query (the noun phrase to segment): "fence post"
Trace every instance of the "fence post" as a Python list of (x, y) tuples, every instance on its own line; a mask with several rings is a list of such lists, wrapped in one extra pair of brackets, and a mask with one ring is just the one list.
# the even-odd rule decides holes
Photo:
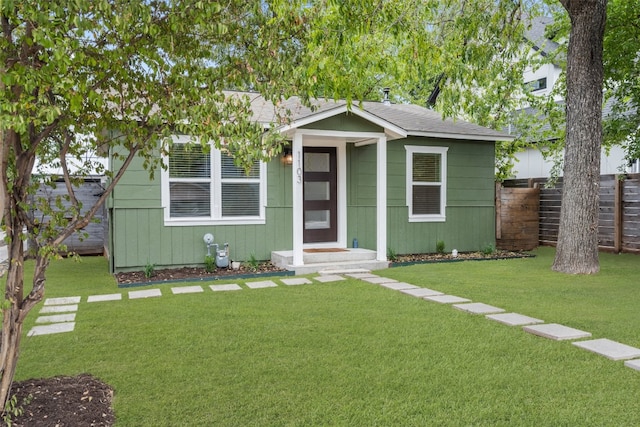
[(623, 222), (623, 192), (624, 182), (619, 175), (615, 175), (614, 194), (614, 249), (615, 253), (620, 253), (622, 250)]

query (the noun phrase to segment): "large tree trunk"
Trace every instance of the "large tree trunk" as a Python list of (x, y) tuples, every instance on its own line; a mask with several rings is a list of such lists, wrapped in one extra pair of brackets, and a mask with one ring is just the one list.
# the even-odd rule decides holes
[(599, 271), (598, 247), (598, 228), (600, 161), (602, 138), (603, 39), (606, 16), (606, 0), (560, 0), (571, 18), (571, 28), (567, 60), (566, 137), (562, 204), (556, 256), (552, 269), (560, 272), (576, 274), (591, 274)]

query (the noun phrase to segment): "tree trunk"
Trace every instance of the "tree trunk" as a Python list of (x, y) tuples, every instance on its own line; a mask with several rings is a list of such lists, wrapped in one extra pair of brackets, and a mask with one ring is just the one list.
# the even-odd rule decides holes
[(566, 135), (562, 204), (556, 255), (552, 269), (561, 272), (575, 274), (591, 274), (599, 271), (598, 247), (598, 224), (600, 169), (600, 158), (602, 139), (603, 42), (607, 0), (585, 0), (581, 1), (561, 0), (571, 19), (571, 28), (567, 60)]

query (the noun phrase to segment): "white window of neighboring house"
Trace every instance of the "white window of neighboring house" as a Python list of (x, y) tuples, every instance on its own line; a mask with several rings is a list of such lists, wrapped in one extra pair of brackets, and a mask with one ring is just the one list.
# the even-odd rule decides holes
[(409, 222), (445, 221), (446, 203), (447, 147), (413, 146), (405, 146), (406, 152), (406, 202), (409, 209)]
[(547, 88), (547, 79), (546, 77), (525, 83), (530, 87), (532, 91), (537, 91), (542, 90)]
[(165, 162), (167, 169), (162, 171), (162, 204), (165, 210), (165, 225), (251, 224), (265, 224), (266, 180), (266, 164), (256, 161), (247, 175), (243, 168), (235, 166), (233, 158), (226, 153), (213, 148), (205, 152), (199, 144), (188, 144), (188, 137), (175, 137)]

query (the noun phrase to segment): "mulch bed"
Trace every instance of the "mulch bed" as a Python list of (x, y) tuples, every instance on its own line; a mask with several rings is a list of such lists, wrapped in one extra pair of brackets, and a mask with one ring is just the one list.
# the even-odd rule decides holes
[(434, 262), (445, 262), (469, 260), (482, 260), (503, 259), (527, 257), (531, 256), (529, 253), (521, 251), (508, 251), (498, 250), (490, 253), (478, 252), (461, 252), (454, 258), (450, 252), (440, 254), (436, 253), (422, 254), (398, 255), (391, 263), (391, 265), (401, 265), (409, 263)]
[(62, 376), (44, 379), (33, 379), (14, 383), (12, 390), (17, 397), (18, 407), (22, 407), (23, 413), (16, 417), (12, 417), (13, 426), (22, 427), (69, 427), (84, 426), (107, 427), (114, 425), (115, 418), (111, 405), (113, 397), (113, 389), (108, 385), (87, 374), (82, 374), (72, 377)]
[(214, 272), (209, 272), (201, 267), (186, 267), (154, 270), (150, 277), (146, 277), (145, 273), (141, 271), (127, 272), (121, 272), (114, 275), (119, 285), (153, 283), (157, 282), (182, 280), (207, 279), (215, 280), (220, 278), (252, 274), (278, 272), (285, 272), (286, 270), (277, 267), (268, 262), (259, 265), (255, 268), (245, 265), (241, 265), (239, 269), (235, 270), (230, 268), (217, 268)]

